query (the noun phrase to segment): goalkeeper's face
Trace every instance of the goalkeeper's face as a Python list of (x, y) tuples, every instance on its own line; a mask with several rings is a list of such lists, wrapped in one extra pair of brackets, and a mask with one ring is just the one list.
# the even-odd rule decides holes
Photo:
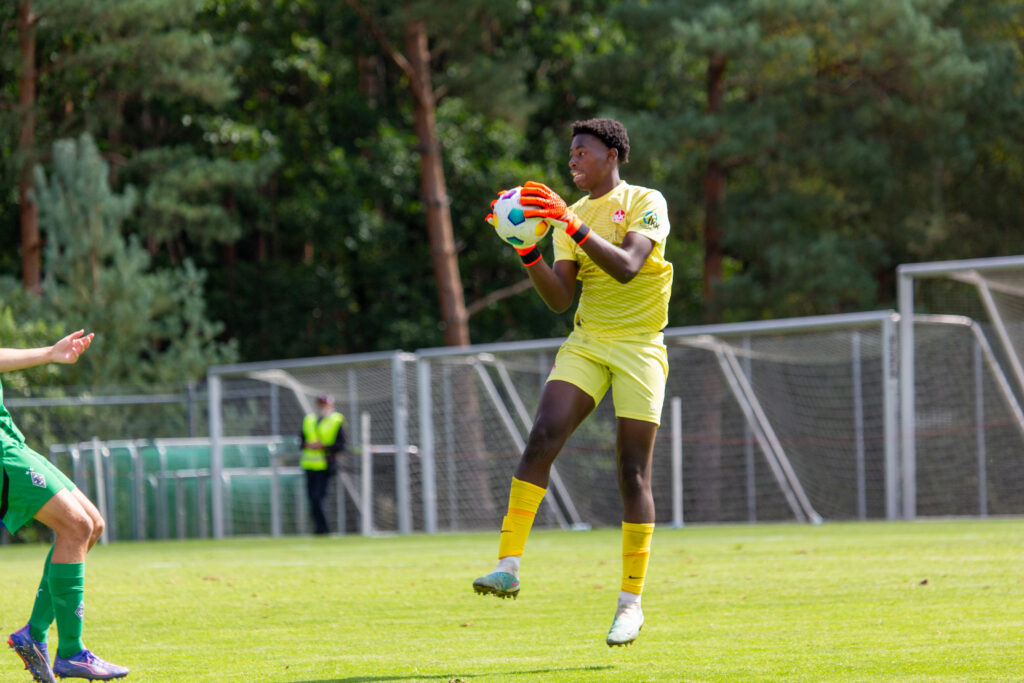
[(588, 192), (607, 183), (617, 167), (618, 150), (610, 148), (594, 135), (582, 133), (573, 137), (570, 146), (570, 154), (569, 165), (573, 181), (577, 187)]

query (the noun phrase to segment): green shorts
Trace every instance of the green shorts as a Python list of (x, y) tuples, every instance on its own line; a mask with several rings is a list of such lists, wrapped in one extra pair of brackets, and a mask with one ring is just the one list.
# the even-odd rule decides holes
[(648, 339), (604, 339), (595, 337), (576, 328), (560, 347), (548, 381), (559, 380), (573, 384), (591, 396), (597, 405), (611, 385), (616, 416), (660, 424), (668, 371), (667, 351), (660, 333)]
[(62, 490), (75, 490), (74, 483), (45, 458), (24, 444), (10, 439), (0, 439), (0, 520), (12, 534), (29, 522), (52, 497)]

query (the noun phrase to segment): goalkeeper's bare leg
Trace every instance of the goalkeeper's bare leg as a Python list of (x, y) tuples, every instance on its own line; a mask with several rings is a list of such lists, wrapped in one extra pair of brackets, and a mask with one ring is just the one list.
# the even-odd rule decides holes
[(546, 383), (526, 448), (516, 469), (512, 480), (507, 513), (503, 520), (499, 544), (498, 563), (493, 571), (473, 581), (474, 591), (479, 594), (490, 594), (502, 598), (517, 597), (520, 589), (518, 576), (521, 557), (537, 511), (546, 491), (551, 466), (567, 439), (594, 407), (594, 399), (572, 384), (557, 380)]
[(626, 645), (635, 641), (644, 623), (641, 599), (648, 562), (655, 515), (653, 496), (651, 490), (651, 466), (654, 443), (658, 426), (653, 423), (634, 419), (618, 418), (617, 463), (619, 488), (623, 503), (624, 519), (622, 526), (622, 583), (614, 619), (606, 640), (608, 647)]

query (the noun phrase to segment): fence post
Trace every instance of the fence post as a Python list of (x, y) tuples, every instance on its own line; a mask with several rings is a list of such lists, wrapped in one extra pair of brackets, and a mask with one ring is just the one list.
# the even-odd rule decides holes
[(983, 362), (981, 348), (975, 338), (972, 345), (974, 371), (975, 391), (976, 452), (977, 450), (979, 515), (983, 517), (988, 517), (987, 490), (986, 446), (985, 427), (984, 388)]
[(417, 377), (419, 420), (419, 451), (421, 466), (424, 524), (424, 531), (429, 534), (437, 533), (437, 510), (436, 479), (434, 455), (434, 438), (432, 414), (431, 367), (428, 359), (417, 359)]
[(199, 538), (206, 539), (209, 535), (208, 531), (209, 521), (208, 507), (206, 500), (206, 478), (200, 471), (196, 477), (197, 512), (198, 518), (198, 532)]
[(857, 498), (856, 502), (858, 519), (863, 520), (867, 519), (865, 446), (864, 437), (864, 420), (862, 374), (861, 343), (860, 333), (855, 330), (851, 336), (852, 376), (854, 413), (855, 460), (856, 490)]
[(279, 462), (277, 457), (272, 454), (270, 458), (271, 473), (270, 486), (271, 531), (272, 537), (276, 538), (280, 537), (282, 533), (281, 512), (280, 484), (279, 477)]
[(682, 399), (674, 396), (671, 400), (671, 409), (672, 431), (671, 439), (672, 485), (673, 515), (673, 528), (680, 528), (684, 527), (683, 508), (683, 458), (682, 437), (683, 433), (682, 414)]
[[(106, 489), (103, 462), (99, 437), (93, 436), (92, 443), (93, 460), (97, 507), (103, 520), (108, 520), (106, 498)], [(106, 528), (100, 538), (101, 544), (107, 545), (109, 538)]]
[[(745, 421), (744, 429), (745, 486), (748, 522), (757, 522), (757, 497), (756, 474), (755, 439), (750, 423)], [(748, 381), (753, 383), (751, 354), (751, 339), (748, 335), (742, 339), (742, 347), (744, 354), (742, 361), (742, 368)]]
[(360, 417), (360, 431), (362, 436), (361, 453), (361, 495), (362, 501), (361, 532), (365, 537), (373, 534), (373, 497), (372, 493), (373, 481), (373, 458), (371, 449), (370, 430), (370, 416), (369, 412), (363, 412)]
[(213, 535), (214, 539), (223, 539), (225, 534), (223, 485), (224, 487), (223, 468), (223, 457), (221, 441), (223, 428), (222, 419), (222, 394), (221, 377), (209, 371), (207, 375), (210, 442), (211, 498)]
[(134, 508), (134, 537), (136, 541), (146, 540), (146, 510), (145, 477), (143, 457), (137, 443), (131, 443), (128, 448), (132, 460), (133, 478), (133, 493), (132, 497)]
[(885, 443), (884, 442), (886, 519), (891, 521), (899, 518), (899, 431), (897, 414), (899, 402), (899, 378), (895, 375), (896, 361), (895, 325), (891, 315), (882, 321), (882, 348), (883, 404)]
[(405, 353), (396, 353), (392, 360), (392, 381), (393, 427), (395, 451), (395, 479), (398, 533), (409, 534), (412, 529), (411, 514), (409, 465), (408, 450), (408, 402), (406, 394), (405, 367)]
[(185, 475), (180, 471), (176, 471), (174, 475), (174, 490), (176, 514), (176, 535), (179, 540), (184, 540), (187, 536), (187, 520), (184, 489), (184, 479)]
[(916, 518), (916, 422), (914, 363), (915, 359), (913, 318), (914, 316), (914, 279), (904, 271), (903, 265), (897, 268), (898, 277), (899, 335), (900, 360), (899, 364), (900, 382), (900, 400), (902, 488), (902, 516), (906, 521)]

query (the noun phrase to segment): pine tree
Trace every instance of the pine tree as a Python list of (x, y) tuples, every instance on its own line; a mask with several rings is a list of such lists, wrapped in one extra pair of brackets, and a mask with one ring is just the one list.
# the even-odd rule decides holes
[(234, 191), (247, 191), (264, 182), (275, 161), (272, 153), (256, 158), (235, 158), (228, 150), (205, 139), (208, 129), (220, 126), (213, 113), (236, 96), (230, 66), (245, 48), (241, 41), (215, 42), (209, 33), (192, 28), (199, 6), (170, 0), (19, 0), (16, 26), (21, 45), (17, 71), (19, 145), (15, 164), (21, 169), (21, 234), (24, 286), (36, 289), (42, 251), (35, 206), (28, 200), (33, 166), (56, 138), (88, 131), (96, 138), (109, 164), (113, 184), (129, 181), (142, 188), (136, 215), (128, 224), (144, 234), (150, 254), (164, 253), (169, 261), (180, 263), (186, 251), (235, 240), (241, 232), (231, 202), (224, 200)]
[(208, 366), (235, 358), (234, 346), (217, 341), (223, 325), (206, 319), (203, 286), (205, 275), (188, 260), (179, 268), (153, 268), (151, 258), (135, 236), (123, 237), (123, 225), (139, 198), (132, 186), (117, 194), (109, 186), (109, 169), (92, 137), (84, 135), (77, 140), (63, 139), (53, 144), (51, 173), (47, 174), (41, 166), (36, 169), (36, 197), (46, 238), (45, 270), (41, 299), (35, 312), (41, 318), (86, 328), (98, 334), (92, 350), (72, 369), (81, 375), (82, 384), (111, 385), (171, 384), (203, 377)]
[(667, 0), (624, 8), (620, 15), (632, 34), (651, 36), (641, 49), (618, 58), (618, 77), (605, 86), (627, 96), (623, 108), (645, 104), (662, 125), (645, 127), (662, 154), (657, 161), (664, 175), (686, 184), (681, 196), (699, 203), (705, 252), (704, 290), (708, 321), (861, 310), (876, 301), (883, 283), (875, 278), (911, 256), (907, 245), (928, 244), (927, 233), (934, 228), (941, 164), (961, 158), (965, 148), (963, 112), (985, 69), (966, 52), (961, 36), (941, 23), (948, 0), (895, 0), (891, 2), (802, 0), (724, 2)]

